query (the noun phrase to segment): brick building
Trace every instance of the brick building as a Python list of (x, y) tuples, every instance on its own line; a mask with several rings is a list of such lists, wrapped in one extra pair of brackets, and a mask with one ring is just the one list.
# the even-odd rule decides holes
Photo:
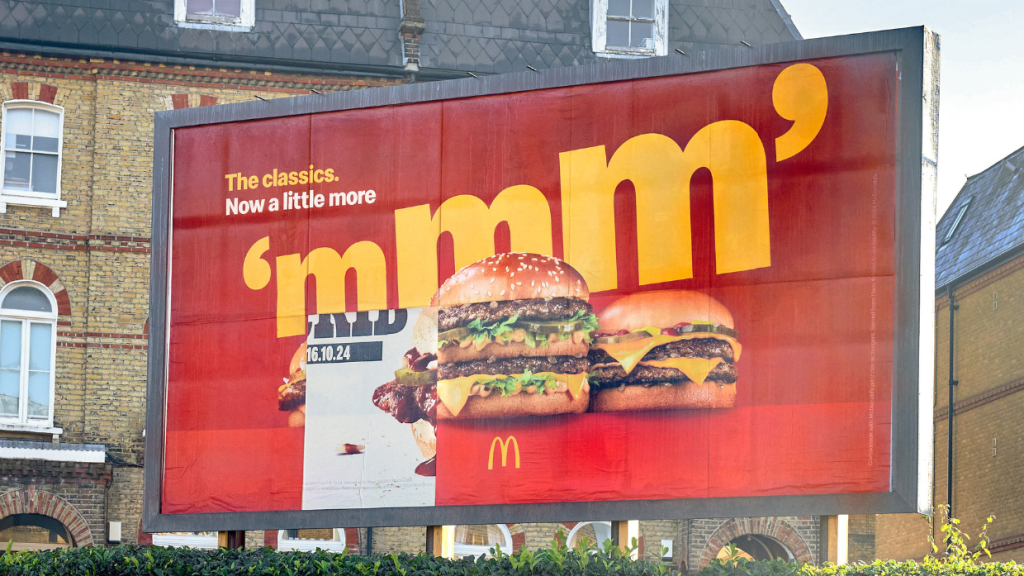
[[(112, 0), (0, 2), (0, 126), (5, 162), (0, 173), (0, 491), (0, 536), (26, 548), (97, 544), (111, 542), (112, 523), (120, 524), (120, 542), (148, 541), (140, 531), (148, 313), (152, 120), (156, 111), (459, 77), (593, 63), (611, 58), (657, 56), (802, 38), (778, 0), (709, 3), (698, 0), (636, 0), (629, 14), (617, 14), (606, 0), (405, 0), (401, 3), (379, 0), (161, 0), (143, 3)], [(776, 552), (804, 559), (818, 558), (818, 522), (816, 518), (646, 521), (638, 527), (646, 550), (668, 545), (677, 564), (697, 567), (730, 541), (744, 538), (751, 551), (776, 542)], [(419, 551), (424, 545), (424, 528), (350, 529), (249, 533), (250, 542), (302, 548), (310, 538), (340, 542), (354, 549)], [(460, 550), (468, 553), (495, 543), (536, 546), (548, 543), (559, 529), (570, 539), (606, 535), (606, 523), (568, 523), (459, 528)]]
[[(1024, 335), (1024, 229), (1024, 147), (968, 179), (937, 225), (936, 244), (936, 321), (934, 475), (934, 506), (952, 505), (952, 514), (961, 520), (959, 527), (975, 540), (988, 515), (996, 518), (988, 531), (992, 561), (1024, 561), (1024, 499), (1019, 488), (1024, 471), (1024, 424), (1019, 416), (1024, 407), (1024, 361), (1018, 351)], [(879, 517), (874, 539), (878, 558), (919, 558), (932, 552), (927, 542), (929, 523), (921, 517), (901, 516)], [(949, 380), (955, 381), (951, 417)], [(933, 526), (935, 541), (942, 543), (938, 526)], [(954, 429), (950, 452), (949, 421)], [(950, 478), (948, 465), (951, 452), (953, 466)]]

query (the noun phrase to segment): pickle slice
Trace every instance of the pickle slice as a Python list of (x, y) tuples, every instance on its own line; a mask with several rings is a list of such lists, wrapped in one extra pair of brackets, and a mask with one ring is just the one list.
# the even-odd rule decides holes
[(472, 335), (472, 330), (467, 327), (458, 327), (442, 332), (438, 333), (438, 341), (449, 341), (449, 342), (462, 339)]
[(693, 333), (710, 333), (728, 336), (734, 338), (738, 338), (738, 332), (735, 330), (722, 325), (706, 324), (692, 324), (676, 329), (680, 334)]
[(426, 385), (436, 384), (437, 378), (437, 370), (429, 370), (418, 372), (412, 370), (408, 368), (403, 368), (395, 372), (396, 381), (400, 386), (414, 387), (418, 387)]
[(640, 330), (621, 335), (613, 336), (599, 337), (594, 339), (594, 344), (615, 344), (640, 339), (653, 337), (647, 330)]
[(529, 332), (542, 334), (561, 333), (571, 333), (583, 328), (583, 321), (569, 322), (545, 321), (527, 321), (518, 321), (513, 324), (514, 327), (523, 329)]

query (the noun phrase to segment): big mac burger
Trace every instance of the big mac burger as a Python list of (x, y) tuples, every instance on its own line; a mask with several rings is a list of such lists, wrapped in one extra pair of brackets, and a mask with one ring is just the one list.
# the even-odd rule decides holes
[(593, 411), (600, 412), (694, 408), (729, 408), (735, 404), (737, 372), (734, 362), (740, 358), (741, 349), (730, 312), (718, 301), (705, 294), (691, 291), (673, 290), (635, 293), (618, 299), (599, 314), (601, 331), (594, 339), (589, 356), (591, 363), (590, 381), (594, 388)]
[(306, 385), (306, 362), (307, 346), (304, 341), (292, 357), (289, 368), (289, 377), (284, 379), (285, 383), (278, 388), (278, 400), (279, 410), (289, 412), (288, 422), (289, 427), (303, 427), (305, 423)]
[(419, 464), (415, 470), (418, 475), (429, 476), (435, 475), (437, 399), (437, 316), (436, 307), (426, 307), (421, 310), (413, 329), (411, 341), (413, 346), (402, 358), (402, 365), (395, 373), (395, 379), (378, 387), (371, 398), (374, 405), (395, 417), (399, 422), (410, 424), (414, 438), (423, 457), (427, 460)]
[(494, 418), (586, 412), (589, 403), (588, 354), (591, 332), (597, 328), (586, 283), (578, 272), (557, 258), (530, 253), (504, 253), (481, 260), (462, 269), (446, 281), (439, 290), (437, 412), (438, 420)]

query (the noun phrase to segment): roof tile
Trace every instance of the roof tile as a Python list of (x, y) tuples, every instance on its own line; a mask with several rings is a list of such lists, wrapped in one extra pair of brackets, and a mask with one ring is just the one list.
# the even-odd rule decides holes
[[(937, 224), (936, 231), (936, 288), (940, 289), (999, 260), (1004, 256), (1019, 251), (1024, 245), (1024, 162), (1024, 148), (1021, 148), (979, 174), (969, 178)], [(966, 209), (949, 242), (942, 244), (945, 237), (965, 205)]]

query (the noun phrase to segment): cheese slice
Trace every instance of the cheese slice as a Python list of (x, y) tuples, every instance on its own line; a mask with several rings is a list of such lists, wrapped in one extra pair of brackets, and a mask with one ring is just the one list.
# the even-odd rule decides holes
[[(473, 385), (479, 382), (484, 382), (506, 378), (510, 375), (472, 375), (444, 380), (438, 380), (437, 385), (438, 398), (454, 416), (458, 415), (468, 400)], [(556, 381), (564, 382), (574, 399), (579, 399), (582, 394), (584, 386), (587, 382), (586, 373), (574, 374), (559, 374), (548, 372), (535, 373), (534, 376), (553, 376)], [(521, 377), (523, 374), (513, 374), (514, 377)]]
[(610, 344), (593, 344), (592, 347), (602, 349), (622, 365), (628, 375), (647, 353), (653, 348), (674, 342), (683, 340), (707, 338), (717, 339), (729, 343), (733, 349), (735, 360), (739, 360), (741, 352), (741, 346), (734, 338), (720, 334), (706, 333), (688, 333), (680, 336), (662, 335), (656, 335), (642, 339)]
[(687, 378), (697, 384), (703, 384), (710, 372), (718, 365), (725, 361), (721, 358), (670, 358), (663, 360), (641, 361), (641, 365), (665, 368), (672, 368), (683, 372)]

